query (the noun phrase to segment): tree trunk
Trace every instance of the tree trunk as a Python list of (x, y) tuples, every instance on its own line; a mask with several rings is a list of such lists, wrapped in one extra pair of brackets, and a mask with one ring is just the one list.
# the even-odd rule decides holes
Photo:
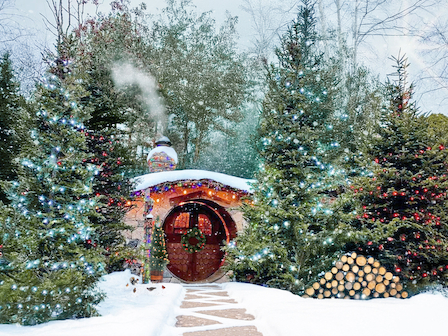
[[(322, 39), (326, 42), (327, 38), (326, 31), (326, 20), (323, 3), (323, 0), (319, 0), (318, 3), (318, 7), (320, 15), (321, 21), (321, 31)], [(325, 54), (328, 55), (328, 44), (326, 43), (324, 43), (325, 49)]]
[(336, 7), (337, 13), (337, 22), (338, 40), (338, 44), (339, 50), (342, 54), (343, 49), (342, 30), (341, 11), (341, 5), (340, 0), (335, 0)]
[(353, 61), (352, 68), (353, 74), (355, 74), (357, 66), (357, 59), (358, 41), (359, 37), (358, 30), (358, 18), (359, 4), (359, 0), (355, 0), (354, 20), (353, 33)]
[(200, 132), (197, 137), (195, 143), (195, 152), (193, 160), (194, 163), (198, 162), (200, 153), (201, 145), (203, 137), (202, 133)]

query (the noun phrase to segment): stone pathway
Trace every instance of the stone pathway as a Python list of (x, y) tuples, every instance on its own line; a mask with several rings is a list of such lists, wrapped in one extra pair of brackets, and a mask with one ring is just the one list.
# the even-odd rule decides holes
[(186, 295), (180, 307), (183, 310), (182, 315), (177, 316), (176, 326), (179, 331), (179, 335), (188, 336), (263, 336), (253, 324), (254, 316), (247, 314), (246, 310), (233, 299), (218, 285), (184, 285), (186, 288)]

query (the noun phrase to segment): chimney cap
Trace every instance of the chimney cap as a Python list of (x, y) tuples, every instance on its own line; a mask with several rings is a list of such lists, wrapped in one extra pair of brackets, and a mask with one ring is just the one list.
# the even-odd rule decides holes
[(165, 136), (163, 136), (160, 138), (155, 142), (156, 146), (171, 146), (171, 142), (169, 138)]

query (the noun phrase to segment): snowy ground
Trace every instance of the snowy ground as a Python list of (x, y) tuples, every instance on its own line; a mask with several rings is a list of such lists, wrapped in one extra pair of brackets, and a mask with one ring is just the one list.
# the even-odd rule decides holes
[(448, 298), (440, 294), (421, 294), (405, 300), (392, 298), (368, 300), (347, 300), (331, 299), (323, 300), (302, 298), (282, 290), (258, 287), (253, 285), (238, 283), (229, 283), (222, 286), (228, 291), (230, 296), (235, 297), (237, 301), (247, 308), (248, 313), (253, 314), (256, 318), (253, 323), (264, 336), (322, 336), (326, 335), (337, 336), (359, 335), (366, 336), (376, 335), (389, 336), (395, 336), (448, 335), (448, 328), (445, 323), (448, 316)]
[[(185, 291), (180, 284), (162, 284), (166, 289), (162, 289), (161, 284), (139, 284), (132, 286), (128, 280), (133, 276), (129, 271), (113, 273), (104, 277), (105, 281), (101, 282), (101, 289), (107, 294), (107, 298), (98, 307), (101, 317), (76, 320), (55, 321), (35, 326), (29, 327), (10, 325), (0, 325), (0, 336), (28, 335), (37, 336), (121, 336), (127, 335), (142, 336), (151, 336), (160, 335), (166, 327), (174, 325), (176, 320), (173, 307), (178, 307)], [(146, 290), (149, 287), (157, 287), (152, 291)], [(137, 292), (132, 292), (135, 287)]]
[[(226, 283), (221, 286), (256, 318), (253, 323), (264, 336), (317, 336), (330, 335), (334, 336), (361, 335), (365, 336), (376, 335), (395, 336), (399, 335), (416, 336), (436, 334), (447, 335), (448, 331), (445, 321), (448, 315), (448, 298), (440, 294), (422, 294), (406, 300), (394, 299), (378, 299), (366, 301), (344, 300), (326, 300), (304, 299), (284, 291), (246, 284), (236, 283)], [(26, 327), (11, 325), (0, 325), (0, 336), (28, 335), (37, 336), (111, 336), (115, 335), (178, 336), (179, 332), (174, 327), (176, 316), (183, 313), (179, 307), (186, 290), (179, 284), (166, 284), (148, 285), (138, 284), (134, 294), (132, 285), (126, 286), (132, 274), (127, 271), (106, 275), (101, 287), (109, 297), (98, 307), (102, 317), (77, 320), (57, 321), (31, 327)], [(152, 291), (146, 290), (149, 287), (157, 287)]]

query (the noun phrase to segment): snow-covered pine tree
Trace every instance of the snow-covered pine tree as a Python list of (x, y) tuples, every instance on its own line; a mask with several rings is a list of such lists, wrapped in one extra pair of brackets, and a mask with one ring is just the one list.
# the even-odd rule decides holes
[(79, 102), (84, 93), (75, 79), (67, 71), (64, 81), (54, 75), (36, 89), (36, 126), (31, 128), (29, 147), (22, 149), (18, 182), (12, 183), (9, 196), (12, 204), (0, 210), (0, 235), (3, 247), (4, 268), (0, 270), (0, 322), (30, 325), (51, 320), (92, 316), (96, 314), (95, 306), (103, 297), (96, 289), (96, 284), (103, 271), (103, 256), (90, 244), (96, 239), (88, 217), (95, 216), (96, 199), (90, 198), (92, 190), (91, 186), (96, 168), (92, 165), (85, 163), (87, 147), (82, 122), (88, 115)]
[(418, 112), (415, 103), (411, 102), (413, 87), (406, 84), (406, 79), (408, 63), (406, 57), (393, 58), (396, 63), (397, 81), (388, 83), (387, 88), (390, 104), (383, 112), (382, 119), (377, 128), (377, 135), (371, 141), (368, 153), (373, 163), (371, 177), (357, 177), (351, 187), (353, 199), (360, 203), (353, 225), (364, 237), (362, 242), (358, 242), (358, 250), (378, 258), (382, 264), (399, 274), (411, 289), (417, 290), (431, 283), (441, 283), (446, 285), (448, 281), (448, 234), (447, 215), (448, 201), (447, 197), (448, 179), (447, 175), (448, 161), (448, 150), (442, 145), (433, 146), (433, 136), (428, 130), (428, 119)]
[(249, 224), (245, 230), (228, 249), (230, 262), (229, 266), (238, 280), (266, 284), (298, 293), (320, 273), (328, 269), (344, 245), (344, 240), (347, 236), (333, 212), (331, 205), (335, 191), (343, 183), (344, 175), (333, 163), (341, 156), (341, 147), (337, 140), (340, 136), (332, 129), (335, 118), (332, 98), (336, 85), (334, 74), (330, 69), (326, 69), (318, 49), (313, 5), (311, 1), (305, 0), (299, 11), (298, 16), (282, 39), (281, 48), (277, 49), (278, 65), (272, 65), (268, 70), (268, 82), (269, 90), (265, 98), (259, 131), (263, 143), (261, 152), (264, 168), (258, 173), (253, 205), (245, 206), (244, 211)]

